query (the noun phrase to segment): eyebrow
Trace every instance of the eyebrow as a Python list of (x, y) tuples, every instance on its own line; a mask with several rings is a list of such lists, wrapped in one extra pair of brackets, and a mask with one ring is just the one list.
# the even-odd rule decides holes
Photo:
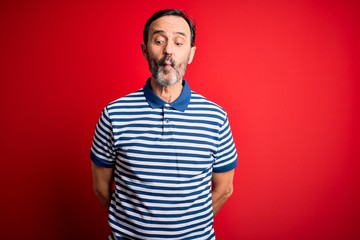
[[(165, 33), (165, 31), (163, 30), (155, 30), (153, 33), (153, 35), (158, 34)], [(181, 35), (185, 37), (186, 37), (186, 34), (182, 32), (175, 32), (175, 34)]]

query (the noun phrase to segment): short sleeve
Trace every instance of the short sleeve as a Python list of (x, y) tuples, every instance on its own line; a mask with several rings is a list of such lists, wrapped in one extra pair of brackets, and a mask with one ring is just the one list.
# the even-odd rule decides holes
[(223, 172), (229, 171), (233, 169), (237, 166), (237, 154), (235, 144), (233, 140), (232, 134), (229, 122), (227, 116), (224, 122), (224, 123), (221, 127), (219, 134), (219, 142), (214, 166), (213, 171), (218, 173)]
[(102, 112), (99, 120), (96, 126), (90, 153), (90, 157), (94, 164), (99, 166), (106, 167), (110, 168), (114, 166), (115, 161), (116, 157), (116, 152), (114, 148), (114, 141), (111, 121), (109, 115), (107, 108), (105, 108)]

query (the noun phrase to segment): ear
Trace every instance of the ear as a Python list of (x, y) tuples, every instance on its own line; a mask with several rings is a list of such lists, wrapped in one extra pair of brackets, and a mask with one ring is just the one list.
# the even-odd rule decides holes
[(193, 60), (196, 50), (196, 49), (195, 45), (194, 47), (191, 47), (190, 52), (189, 61), (188, 59), (188, 64), (190, 64)]
[(146, 43), (141, 43), (141, 47), (142, 53), (146, 60), (148, 60), (147, 57), (147, 48), (145, 44)]

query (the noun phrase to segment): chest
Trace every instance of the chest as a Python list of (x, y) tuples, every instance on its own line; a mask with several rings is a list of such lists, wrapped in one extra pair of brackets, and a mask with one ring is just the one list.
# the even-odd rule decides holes
[(211, 168), (214, 163), (219, 136), (219, 124), (203, 114), (197, 114), (193, 112), (181, 112), (168, 108), (161, 109), (153, 109), (135, 113), (129, 113), (113, 120), (112, 124), (113, 128), (114, 143), (119, 164), (124, 169), (129, 172), (136, 172), (153, 171), (157, 173), (187, 177), (192, 177), (207, 171)]

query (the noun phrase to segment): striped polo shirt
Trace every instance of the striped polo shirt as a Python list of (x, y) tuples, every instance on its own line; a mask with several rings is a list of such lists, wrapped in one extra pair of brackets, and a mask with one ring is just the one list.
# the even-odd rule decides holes
[(104, 109), (96, 126), (91, 152), (91, 159), (97, 165), (114, 169), (115, 190), (112, 196), (109, 213), (109, 222), (113, 234), (119, 239), (171, 239), (206, 240), (215, 239), (213, 220), (211, 189), (212, 172), (224, 172), (234, 169), (237, 164), (237, 155), (226, 112), (219, 106), (191, 90), (187, 82), (183, 80), (183, 89), (181, 95), (171, 103), (167, 103), (154, 94), (151, 88), (149, 79), (143, 88), (108, 104)]

